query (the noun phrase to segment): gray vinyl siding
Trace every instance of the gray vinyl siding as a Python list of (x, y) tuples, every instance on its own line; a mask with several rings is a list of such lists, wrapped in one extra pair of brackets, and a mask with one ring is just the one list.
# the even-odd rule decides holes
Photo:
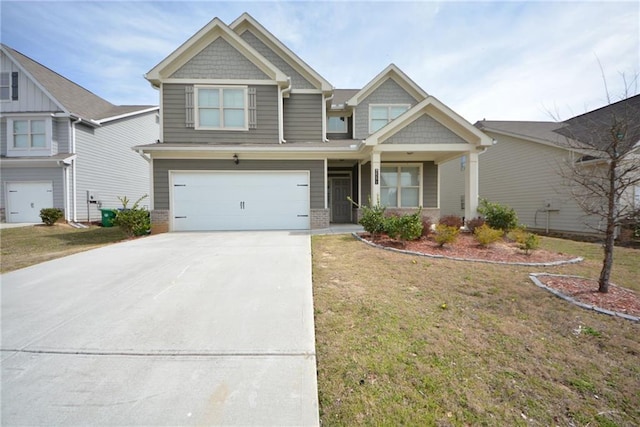
[[(152, 143), (158, 138), (159, 130), (155, 119), (156, 113), (150, 112), (145, 114), (105, 123), (102, 127), (92, 128), (78, 124), (76, 130), (77, 166), (77, 185), (76, 189), (78, 220), (87, 220), (86, 190), (93, 190), (97, 192), (104, 208), (115, 208), (122, 207), (118, 197), (126, 196), (132, 203), (145, 194), (150, 195), (149, 163), (130, 148), (134, 146)], [(90, 210), (92, 221), (101, 217), (97, 206), (91, 205)], [(149, 207), (149, 198), (141, 202), (141, 206)]]
[[(437, 208), (438, 198), (438, 167), (433, 161), (428, 161), (426, 162), (422, 162), (423, 168), (423, 208)], [(361, 167), (361, 173), (362, 203), (368, 206), (371, 193), (371, 163), (367, 163)], [(371, 204), (375, 204), (378, 202), (371, 199)], [(382, 162), (382, 166), (384, 166), (386, 162)]]
[(286, 75), (292, 78), (292, 89), (313, 89), (315, 88), (313, 84), (307, 80), (282, 58), (255, 36), (251, 31), (248, 30), (241, 34), (241, 38), (268, 60)]
[(389, 78), (367, 97), (358, 104), (355, 112), (354, 135), (354, 139), (366, 139), (369, 135), (369, 104), (408, 104), (412, 106), (416, 105), (418, 101), (408, 93), (397, 83), (393, 79)]
[(209, 170), (213, 171), (238, 170), (245, 171), (310, 170), (310, 209), (324, 209), (324, 161), (318, 160), (243, 160), (237, 165), (227, 159), (157, 159), (153, 161), (154, 193), (154, 209), (170, 209), (169, 194), (169, 170), (192, 171)]
[(26, 168), (0, 167), (0, 181), (2, 184), (0, 199), (0, 208), (6, 208), (5, 200), (8, 182), (53, 182), (53, 199), (54, 207), (59, 208), (64, 210), (64, 184), (63, 169), (59, 167)]
[(206, 79), (250, 79), (267, 80), (270, 78), (224, 39), (218, 38), (197, 54), (174, 73), (170, 76), (173, 78)]
[(254, 143), (277, 144), (279, 135), (278, 130), (278, 91), (276, 86), (262, 85), (256, 86), (257, 128), (246, 131), (230, 131), (200, 130), (186, 127), (185, 96), (185, 84), (162, 84), (164, 143), (192, 143), (223, 144), (236, 143), (240, 144), (247, 143)]
[[(440, 199), (440, 210), (442, 216), (449, 215), (455, 215), (463, 218), (465, 213), (461, 206), (461, 199), (465, 194), (465, 171), (461, 169), (460, 158), (455, 159), (440, 165), (441, 190)], [(486, 153), (481, 156), (481, 158), (487, 154)]]
[(59, 107), (23, 72), (4, 53), (0, 52), (0, 71), (5, 72), (18, 72), (18, 100), (0, 101), (0, 109), (3, 113), (24, 112), (54, 112), (61, 111)]
[[(491, 147), (483, 154), (479, 156), (479, 194), (481, 198), (510, 206), (517, 212), (519, 222), (532, 229), (546, 230), (547, 214), (543, 209), (545, 200), (550, 199), (559, 210), (549, 213), (549, 231), (584, 233), (593, 233), (594, 230), (586, 226), (585, 221), (594, 226), (598, 226), (598, 219), (594, 217), (587, 217), (572, 198), (563, 184), (558, 172), (562, 159), (569, 154), (561, 149), (518, 138), (510, 137), (485, 131), (491, 137), (497, 140), (497, 145)], [(456, 167), (448, 164), (444, 167), (441, 175), (443, 191), (453, 191), (458, 194), (464, 194), (464, 172), (460, 172), (459, 159)], [(453, 190), (449, 189), (454, 185), (459, 188)]]
[(383, 142), (383, 144), (467, 144), (463, 139), (428, 115), (423, 115)]
[(65, 118), (58, 118), (53, 120), (53, 128), (52, 137), (55, 141), (57, 148), (53, 153), (70, 153), (70, 123), (69, 119)]
[(6, 118), (2, 117), (1, 119), (0, 117), (0, 155), (2, 156), (6, 156), (7, 152), (7, 127)]
[(321, 94), (291, 94), (290, 98), (285, 98), (283, 101), (284, 139), (288, 142), (317, 142), (322, 141), (322, 109), (324, 108)]

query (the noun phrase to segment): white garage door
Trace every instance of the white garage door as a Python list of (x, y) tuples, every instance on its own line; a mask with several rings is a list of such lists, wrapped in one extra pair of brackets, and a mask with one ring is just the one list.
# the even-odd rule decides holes
[(172, 195), (171, 201), (172, 231), (225, 230), (309, 229), (309, 173), (305, 171), (209, 172), (181, 172), (173, 171), (171, 175), (170, 184)]
[(14, 222), (37, 223), (41, 222), (40, 213), (40, 209), (53, 207), (53, 191), (51, 182), (9, 182), (6, 189), (7, 193), (7, 213), (6, 218), (7, 222)]

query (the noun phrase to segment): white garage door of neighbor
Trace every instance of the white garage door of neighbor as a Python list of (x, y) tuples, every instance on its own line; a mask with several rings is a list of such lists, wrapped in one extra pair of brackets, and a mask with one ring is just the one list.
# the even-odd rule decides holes
[(22, 222), (27, 223), (41, 223), (40, 213), (40, 209), (53, 207), (53, 193), (52, 182), (8, 182), (6, 190), (7, 200), (7, 213), (6, 218), (7, 222), (16, 223)]
[(234, 230), (309, 229), (309, 171), (203, 172), (171, 172), (170, 184), (172, 195), (172, 231)]

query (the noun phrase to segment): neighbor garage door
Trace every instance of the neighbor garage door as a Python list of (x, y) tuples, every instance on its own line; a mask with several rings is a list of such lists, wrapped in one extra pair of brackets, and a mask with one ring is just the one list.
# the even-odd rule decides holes
[(37, 223), (41, 222), (40, 213), (40, 209), (53, 207), (53, 194), (52, 183), (50, 182), (8, 182), (6, 187), (7, 203), (7, 213), (6, 218), (7, 222), (14, 222)]
[(309, 173), (305, 171), (209, 172), (194, 172), (172, 171), (170, 180), (172, 225), (173, 231), (225, 230), (309, 229)]

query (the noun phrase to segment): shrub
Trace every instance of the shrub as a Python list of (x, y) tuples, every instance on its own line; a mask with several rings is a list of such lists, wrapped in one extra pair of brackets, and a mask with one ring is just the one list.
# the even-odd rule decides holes
[(423, 217), (422, 220), (422, 231), (421, 236), (426, 237), (431, 233), (431, 231), (432, 221), (430, 217)]
[(39, 215), (43, 223), (49, 226), (53, 226), (57, 221), (63, 217), (63, 211), (58, 208), (42, 208)]
[(484, 224), (474, 229), (474, 235), (475, 239), (481, 246), (485, 247), (501, 239), (504, 234), (502, 230), (497, 230), (490, 227), (486, 224)]
[(509, 232), (509, 235), (507, 236), (518, 244), (518, 248), (526, 252), (524, 253), (530, 256), (530, 253), (539, 247), (540, 243), (540, 239), (538, 235), (528, 232), (527, 232), (525, 227), (521, 226)]
[(463, 224), (462, 218), (458, 216), (454, 215), (448, 215), (440, 218), (439, 223), (440, 224), (452, 227), (455, 227), (459, 229)]
[(378, 204), (374, 206), (359, 206), (362, 210), (362, 216), (359, 222), (362, 225), (366, 232), (370, 233), (374, 239), (381, 233), (385, 231), (385, 217), (384, 215), (386, 208)]
[(483, 215), (487, 224), (492, 228), (502, 230), (506, 232), (515, 228), (518, 226), (518, 220), (517, 215), (514, 209), (505, 205), (501, 205), (497, 203), (492, 203), (485, 199), (481, 199), (480, 204), (477, 211)]
[(123, 205), (122, 209), (118, 210), (115, 215), (114, 224), (118, 226), (129, 236), (141, 236), (149, 233), (151, 226), (149, 213), (146, 209), (138, 207), (140, 202), (148, 196), (144, 195), (135, 202), (131, 208), (127, 207), (129, 200), (126, 196), (119, 199)]
[(438, 224), (436, 227), (436, 233), (434, 237), (435, 240), (441, 248), (445, 244), (452, 243), (455, 241), (459, 233), (460, 229), (459, 227), (451, 226), (443, 224)]
[(475, 230), (485, 224), (485, 220), (481, 217), (477, 217), (468, 221), (467, 222), (467, 227), (471, 233), (475, 233)]
[(423, 227), (421, 216), (421, 209), (419, 211), (413, 214), (401, 215), (403, 216), (392, 215), (385, 218), (384, 225), (384, 231), (393, 239), (400, 239), (403, 243), (409, 240), (417, 240), (422, 235)]

